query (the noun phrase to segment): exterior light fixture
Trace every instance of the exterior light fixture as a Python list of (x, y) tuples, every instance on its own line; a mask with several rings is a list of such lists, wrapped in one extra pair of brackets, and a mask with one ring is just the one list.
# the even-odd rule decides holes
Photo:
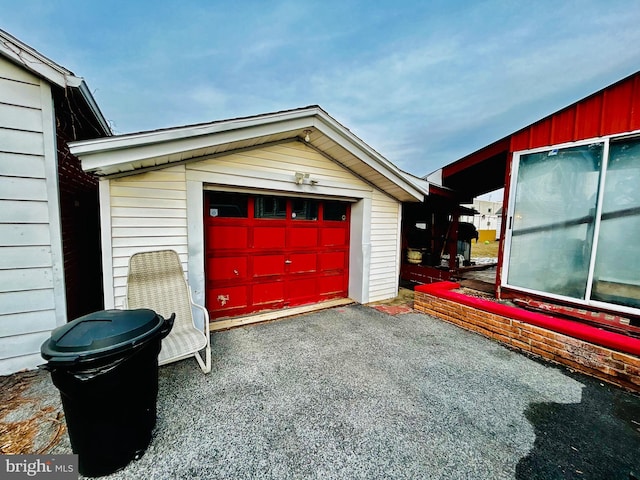
[(309, 142), (310, 140), (310, 138), (311, 130), (307, 129), (308, 130), (304, 130), (304, 132), (303, 132), (305, 136), (304, 137), (305, 142)]
[(308, 180), (310, 176), (309, 173), (296, 172), (295, 175), (295, 183), (298, 185), (302, 185), (304, 182), (304, 180)]

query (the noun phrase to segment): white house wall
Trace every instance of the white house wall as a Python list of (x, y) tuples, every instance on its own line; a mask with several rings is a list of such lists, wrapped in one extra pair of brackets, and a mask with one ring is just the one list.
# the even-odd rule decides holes
[(50, 330), (66, 321), (66, 315), (57, 180), (57, 156), (55, 142), (55, 125), (51, 90), (48, 84), (0, 56), (0, 375), (35, 366), (44, 361), (40, 356), (40, 345), (50, 336)]
[[(349, 296), (362, 303), (394, 297), (397, 293), (398, 276), (400, 206), (399, 202), (376, 189), (327, 157), (301, 142), (292, 141), (205, 159), (161, 170), (109, 180), (109, 209), (112, 245), (108, 246), (112, 258), (105, 258), (105, 266), (111, 261), (113, 278), (105, 278), (105, 306), (121, 306), (124, 299), (128, 258), (136, 251), (159, 248), (174, 248), (180, 254), (185, 270), (190, 270), (189, 280), (197, 302), (204, 302), (205, 283), (203, 261), (204, 233), (202, 211), (203, 189), (221, 189), (350, 200), (353, 204)], [(296, 172), (308, 173), (317, 184), (297, 185), (294, 180)], [(109, 302), (109, 287), (112, 280), (111, 298), (113, 303)], [(110, 226), (103, 217), (103, 229)]]

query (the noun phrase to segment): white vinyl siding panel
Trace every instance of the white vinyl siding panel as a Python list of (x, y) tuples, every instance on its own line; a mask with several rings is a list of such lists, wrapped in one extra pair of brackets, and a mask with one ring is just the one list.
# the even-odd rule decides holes
[[(53, 105), (49, 85), (5, 59), (0, 58), (0, 375), (11, 373), (17, 369), (32, 368), (40, 361), (40, 346), (51, 330), (65, 319), (62, 264), (54, 261), (61, 253), (61, 245), (58, 215), (57, 176)], [(64, 311), (58, 311), (62, 304)]]
[(0, 116), (3, 128), (10, 129), (34, 132), (42, 132), (42, 115), (39, 109), (29, 108), (21, 108), (11, 105), (0, 103)]
[[(296, 193), (344, 196), (349, 196), (357, 192), (370, 192), (372, 187), (354, 175), (348, 170), (301, 142), (294, 141), (235, 153), (188, 164), (188, 179), (213, 184), (277, 190)], [(294, 185), (295, 172), (309, 173), (311, 179), (317, 181), (317, 185)]]
[(11, 177), (0, 177), (0, 194), (3, 200), (47, 201), (46, 181), (42, 179)]
[(110, 199), (111, 253), (114, 305), (121, 308), (124, 304), (129, 258), (136, 252), (165, 249), (174, 249), (179, 254), (185, 270), (187, 270), (187, 242), (186, 181), (184, 164), (162, 170), (149, 172), (111, 180), (109, 185)]
[[(3, 74), (0, 72), (0, 103), (26, 108), (41, 109), (40, 90), (39, 82), (36, 78), (35, 84), (25, 83), (21, 81), (8, 78), (3, 78)], [(1, 70), (4, 65), (0, 65)], [(7, 62), (3, 60), (3, 64)]]
[(375, 190), (372, 198), (371, 229), (371, 258), (369, 292), (369, 301), (373, 302), (392, 298), (397, 295), (399, 276), (398, 263), (400, 243), (399, 228), (400, 222), (398, 201), (380, 192)]
[(42, 156), (33, 156), (29, 155), (13, 154), (5, 152), (0, 152), (0, 176), (12, 177), (35, 178), (46, 179), (44, 163)]
[(0, 270), (21, 269), (28, 268), (51, 267), (51, 250), (49, 246), (12, 246), (8, 247), (0, 247)]
[[(0, 148), (3, 152), (14, 153), (19, 153), (33, 155), (44, 155), (44, 141), (42, 133), (3, 128), (0, 125)], [(18, 109), (21, 107), (13, 107)]]

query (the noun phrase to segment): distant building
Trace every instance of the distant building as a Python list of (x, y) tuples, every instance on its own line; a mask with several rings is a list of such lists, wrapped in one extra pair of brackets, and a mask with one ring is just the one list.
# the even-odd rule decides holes
[(462, 205), (479, 212), (472, 216), (468, 215), (461, 215), (459, 221), (471, 223), (476, 227), (479, 235), (478, 242), (490, 241), (494, 241), (499, 239), (501, 223), (502, 202), (474, 199), (473, 203)]

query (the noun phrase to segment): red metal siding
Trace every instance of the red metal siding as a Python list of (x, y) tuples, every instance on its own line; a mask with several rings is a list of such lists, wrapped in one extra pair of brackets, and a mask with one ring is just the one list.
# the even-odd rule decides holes
[(572, 106), (577, 112), (576, 116), (574, 132), (572, 139), (582, 139), (596, 137), (600, 135), (600, 121), (602, 114), (602, 95), (597, 95), (585, 99)]
[(640, 129), (640, 72), (631, 76), (596, 93), (511, 135), (511, 152), (582, 140), (590, 138), (628, 132)]
[(640, 75), (636, 75), (634, 78), (633, 99), (631, 103), (631, 110), (629, 116), (630, 123), (629, 128), (632, 131), (640, 129)]
[(604, 135), (612, 134), (629, 131), (631, 123), (631, 114), (633, 102), (633, 82), (626, 82), (621, 84), (615, 85), (609, 89), (604, 91), (603, 103), (602, 126), (602, 131)]
[(511, 152), (529, 149), (530, 148), (529, 135), (529, 129), (525, 129), (515, 133), (511, 137), (511, 144), (509, 150)]
[(560, 112), (552, 118), (551, 136), (550, 140), (552, 144), (556, 144), (568, 142), (573, 138), (575, 129), (576, 109), (574, 108), (569, 108)]

